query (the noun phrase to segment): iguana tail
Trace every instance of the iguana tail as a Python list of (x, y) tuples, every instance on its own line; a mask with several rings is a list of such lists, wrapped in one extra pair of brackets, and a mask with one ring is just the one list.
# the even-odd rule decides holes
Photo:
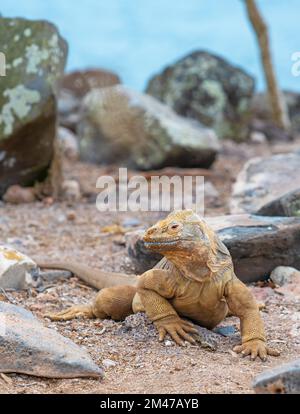
[(108, 272), (98, 269), (76, 262), (71, 261), (69, 262), (45, 262), (37, 260), (36, 262), (40, 268), (68, 270), (91, 286), (96, 288), (100, 290), (104, 288), (123, 285), (128, 285), (135, 286), (138, 280), (136, 275), (129, 275), (121, 273)]

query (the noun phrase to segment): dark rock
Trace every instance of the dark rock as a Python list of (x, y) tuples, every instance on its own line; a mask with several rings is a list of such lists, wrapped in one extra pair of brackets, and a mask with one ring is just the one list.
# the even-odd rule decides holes
[(139, 230), (130, 232), (125, 235), (126, 245), (128, 253), (134, 267), (136, 273), (141, 274), (150, 269), (154, 267), (160, 260), (162, 256), (153, 252), (151, 252), (146, 248), (142, 239), (144, 232), (143, 230)]
[(245, 72), (219, 57), (204, 51), (197, 51), (181, 59), (151, 79), (147, 87), (146, 92), (169, 105), (179, 114), (199, 121), (205, 125), (214, 128), (219, 136), (237, 139), (244, 139), (248, 132), (247, 124), (249, 117), (251, 99), (253, 95), (255, 82), (253, 78)]
[[(245, 282), (251, 282), (266, 279), (276, 266), (289, 266), (300, 268), (300, 257), (299, 253), (300, 245), (300, 218), (270, 217), (250, 216), (252, 215), (238, 215), (214, 217), (206, 217), (205, 220), (218, 234), (231, 253), (233, 260), (235, 272), (240, 279)], [(128, 233), (128, 254), (132, 259), (138, 273), (142, 273), (152, 268), (162, 256), (154, 254), (146, 249), (143, 243), (142, 236), (143, 232), (135, 232), (132, 237)]]
[(266, 216), (284, 216), (291, 217), (293, 216), (300, 217), (300, 188), (290, 192), (266, 204), (259, 209), (256, 213), (257, 215)]
[[(272, 113), (268, 97), (268, 95), (264, 93), (258, 93), (253, 96), (251, 104), (251, 110), (255, 118), (259, 120), (266, 121), (268, 125), (272, 125)], [(300, 94), (296, 92), (284, 91), (283, 94), (287, 104), (290, 119), (293, 133), (297, 133), (300, 132)]]
[(293, 140), (293, 136), (291, 133), (284, 130), (275, 125), (274, 122), (261, 120), (257, 119), (253, 119), (250, 124), (250, 128), (251, 132), (250, 136), (254, 133), (260, 133), (264, 135), (267, 141), (274, 142), (288, 142)]
[(220, 336), (214, 332), (198, 325), (195, 325), (196, 328), (198, 332), (196, 334), (192, 334), (197, 343), (203, 348), (213, 352), (216, 351), (220, 342)]
[(264, 279), (268, 276), (275, 267), (281, 265), (286, 266), (290, 266), (298, 268), (300, 264), (299, 250), (300, 246), (300, 218), (265, 217), (246, 215), (240, 215), (236, 216), (226, 216), (207, 219), (208, 223), (214, 228), (231, 253), (233, 260), (235, 272), (240, 279), (245, 282), (252, 282)]
[(212, 130), (201, 126), (198, 122), (186, 119), (177, 115), (169, 108), (152, 97), (136, 92), (119, 85), (109, 88), (105, 88), (92, 91), (84, 98), (82, 110), (82, 119), (78, 128), (78, 135), (80, 139), (80, 148), (81, 158), (85, 161), (103, 164), (112, 163), (117, 163), (125, 166), (144, 170), (155, 169), (173, 165), (183, 167), (209, 167), (213, 162), (220, 147), (217, 136)]
[(72, 273), (68, 271), (62, 270), (51, 270), (47, 271), (40, 271), (39, 275), (42, 280), (42, 281), (51, 282), (55, 281), (59, 279), (67, 279), (71, 277), (72, 277)]
[(101, 377), (102, 373), (101, 369), (94, 363), (86, 352), (70, 340), (62, 336), (57, 332), (45, 327), (28, 311), (22, 308), (2, 302), (0, 302), (0, 372), (5, 373), (19, 373), (41, 377), (52, 378)]
[(53, 144), (56, 131), (56, 101), (57, 83), (63, 72), (67, 54), (67, 44), (60, 36), (55, 26), (45, 21), (33, 21), (21, 19), (0, 18), (0, 27), (1, 49), (6, 54), (6, 75), (0, 84), (0, 197), (12, 184), (31, 185), (35, 180), (44, 178), (46, 174), (53, 155)]
[(11, 185), (5, 192), (3, 196), (3, 200), (7, 203), (14, 204), (21, 204), (32, 203), (37, 200), (36, 199), (34, 188), (31, 187), (25, 188), (18, 185)]
[(121, 83), (119, 76), (114, 73), (100, 69), (96, 69), (94, 70), (78, 71), (70, 72), (63, 77), (61, 83), (61, 89), (59, 95), (59, 101), (58, 105), (59, 111), (59, 123), (67, 128), (75, 131), (80, 118), (80, 106), (82, 98), (89, 92), (94, 89), (109, 87)]
[(71, 92), (75, 96), (79, 98), (83, 98), (87, 93), (94, 89), (104, 88), (116, 85), (121, 83), (121, 80), (118, 75), (112, 72), (101, 69), (93, 69), (95, 70), (75, 71), (66, 74), (62, 79), (60, 85), (62, 90), (66, 90)]
[[(298, 197), (300, 186), (300, 152), (294, 153), (280, 154), (265, 158), (254, 158), (249, 160), (239, 174), (233, 188), (230, 208), (232, 214), (251, 213), (255, 213), (272, 215), (278, 213), (285, 215), (293, 212), (293, 215), (297, 215), (298, 207)], [(295, 191), (295, 196), (291, 193)]]
[(289, 363), (267, 371), (259, 375), (254, 379), (253, 386), (254, 389), (257, 394), (300, 394), (300, 359), (293, 361)]

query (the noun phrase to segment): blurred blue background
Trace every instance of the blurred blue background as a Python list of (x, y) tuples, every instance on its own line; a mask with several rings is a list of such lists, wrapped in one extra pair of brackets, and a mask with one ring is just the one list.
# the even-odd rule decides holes
[[(74, 69), (92, 67), (102, 67), (117, 72), (126, 84), (139, 90), (143, 90), (149, 78), (168, 64), (196, 49), (205, 49), (223, 56), (233, 63), (243, 67), (258, 79), (258, 89), (265, 87), (254, 35), (246, 17), (245, 8), (242, 0), (77, 0), (0, 0), (0, 13), (6, 17), (20, 16), (35, 19), (47, 19), (55, 23), (69, 43), (70, 49), (68, 69)], [(291, 53), (300, 50), (298, 27), (300, 0), (257, 0), (271, 31), (272, 46), (275, 64), (281, 87), (287, 89), (300, 90), (300, 78), (293, 77), (291, 73)]]

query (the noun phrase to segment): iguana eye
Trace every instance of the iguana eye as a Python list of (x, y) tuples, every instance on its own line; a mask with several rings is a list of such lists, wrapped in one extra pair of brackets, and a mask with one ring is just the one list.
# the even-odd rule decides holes
[(170, 229), (175, 230), (179, 228), (180, 226), (180, 224), (178, 223), (172, 223), (169, 227)]

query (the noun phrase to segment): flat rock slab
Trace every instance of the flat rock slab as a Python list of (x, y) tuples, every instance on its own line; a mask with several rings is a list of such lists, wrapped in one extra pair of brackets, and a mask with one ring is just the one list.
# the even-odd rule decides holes
[(256, 377), (253, 383), (253, 387), (256, 393), (261, 394), (300, 394), (300, 359), (296, 360), (292, 362), (278, 367), (272, 370), (264, 372)]
[[(285, 210), (298, 211), (299, 207), (299, 203), (295, 202), (295, 198), (290, 198), (281, 202), (275, 201), (289, 193), (299, 190), (300, 186), (300, 152), (295, 153), (279, 154), (264, 158), (254, 158), (248, 161), (238, 176), (233, 188), (230, 210), (232, 214), (253, 213), (262, 212), (262, 215), (272, 215), (281, 214), (282, 209)], [(288, 203), (291, 207), (286, 207)], [(271, 210), (273, 213), (269, 214)]]
[(27, 256), (14, 249), (7, 246), (0, 246), (0, 288), (7, 289), (17, 289), (15, 290), (25, 289), (31, 286), (37, 286), (39, 278), (38, 268), (34, 261)]
[(102, 375), (102, 370), (95, 364), (87, 353), (69, 339), (64, 337), (54, 330), (45, 327), (34, 317), (32, 313), (20, 307), (2, 302), (0, 302), (0, 372), (5, 373), (22, 373), (39, 377), (56, 378), (99, 377)]
[[(238, 277), (245, 282), (252, 282), (265, 279), (276, 266), (291, 266), (296, 268), (300, 268), (300, 218), (272, 217), (264, 217), (244, 214), (242, 215), (232, 215), (216, 217), (211, 217), (204, 218), (207, 222), (218, 234), (229, 250), (233, 259), (235, 271)], [(150, 269), (161, 257), (148, 251), (143, 244), (142, 236), (143, 232), (135, 232), (127, 235), (127, 246), (129, 255), (132, 259), (133, 263), (137, 267), (136, 272), (142, 273)]]

